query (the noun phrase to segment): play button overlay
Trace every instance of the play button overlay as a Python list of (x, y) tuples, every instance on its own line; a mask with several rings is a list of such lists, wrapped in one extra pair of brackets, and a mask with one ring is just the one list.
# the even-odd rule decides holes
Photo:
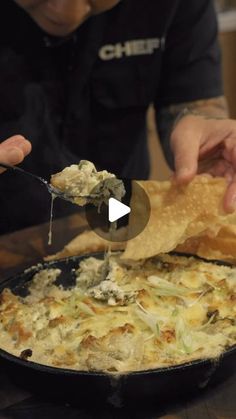
[[(116, 197), (111, 195), (108, 200), (106, 205), (104, 202), (100, 207), (96, 207), (90, 204), (85, 207), (87, 221), (90, 227), (97, 235), (106, 240), (113, 242), (121, 242), (129, 240), (140, 234), (146, 226), (150, 217), (150, 201), (144, 189), (135, 181), (126, 180), (122, 179), (126, 192), (125, 196), (121, 199), (116, 199)], [(91, 194), (96, 193), (97, 190), (101, 190), (107, 180), (105, 180), (91, 192)], [(128, 227), (129, 217), (132, 217), (132, 229)]]
[(131, 208), (128, 206), (122, 203), (116, 199), (115, 198), (111, 198), (109, 199), (108, 210), (108, 219), (110, 223), (117, 221), (123, 217), (131, 212)]

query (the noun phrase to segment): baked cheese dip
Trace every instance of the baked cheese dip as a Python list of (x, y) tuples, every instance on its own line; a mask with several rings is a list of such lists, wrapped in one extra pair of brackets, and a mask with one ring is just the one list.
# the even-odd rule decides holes
[(51, 176), (51, 185), (59, 191), (63, 193), (73, 202), (78, 205), (82, 206), (89, 203), (99, 206), (103, 202), (107, 203), (109, 198), (112, 196), (119, 200), (125, 195), (125, 191), (123, 183), (121, 180), (117, 179), (115, 175), (105, 170), (97, 171), (95, 166), (92, 162), (85, 160), (81, 160), (79, 164), (74, 164), (65, 168), (62, 171)]
[(28, 286), (28, 295), (24, 298), (13, 294), (9, 289), (4, 289), (0, 296), (0, 345), (2, 349), (18, 357), (49, 366), (84, 371), (102, 371), (112, 373), (123, 373), (146, 370), (176, 365), (204, 358), (217, 358), (228, 348), (236, 344), (236, 267), (222, 266), (191, 257), (186, 257), (166, 254), (129, 265), (120, 259), (120, 253), (114, 253), (104, 260), (93, 257), (89, 257), (82, 260), (73, 274), (76, 276), (75, 286), (65, 289), (55, 282), (61, 273), (59, 269), (44, 269), (35, 274)]

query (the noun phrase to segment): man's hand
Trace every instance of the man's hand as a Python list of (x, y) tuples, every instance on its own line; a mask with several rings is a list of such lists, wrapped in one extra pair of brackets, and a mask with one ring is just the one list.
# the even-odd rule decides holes
[(197, 173), (207, 173), (216, 176), (222, 176), (226, 178), (229, 184), (224, 201), (225, 211), (230, 212), (236, 210), (236, 121), (229, 119), (219, 119), (212, 117), (209, 118), (202, 116), (193, 115), (189, 114), (180, 119), (173, 130), (171, 136), (171, 146), (174, 154), (175, 164), (175, 179), (178, 184), (189, 183)]
[[(31, 150), (31, 146), (30, 142), (23, 137), (24, 136), (16, 135), (0, 143), (0, 162), (12, 165), (15, 165), (21, 163), (24, 159), (30, 152)], [(1, 173), (6, 169), (4, 169), (0, 167), (0, 173)]]

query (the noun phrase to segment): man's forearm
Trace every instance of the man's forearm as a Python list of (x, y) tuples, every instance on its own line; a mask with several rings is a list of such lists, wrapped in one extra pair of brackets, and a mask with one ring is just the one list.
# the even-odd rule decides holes
[[(193, 114), (206, 117), (207, 118), (228, 118), (228, 108), (226, 100), (224, 96), (214, 98), (199, 100), (198, 101), (188, 102), (178, 104), (174, 104), (167, 107), (162, 108), (160, 111), (161, 117), (165, 119), (165, 118), (169, 120), (171, 116), (171, 118), (174, 123), (176, 119), (181, 113), (185, 112), (185, 115), (189, 114)], [(159, 113), (157, 109), (157, 115)]]
[(199, 100), (198, 101), (179, 103), (181, 104), (173, 104), (156, 110), (157, 125), (160, 138), (167, 160), (170, 166), (173, 167), (173, 159), (171, 158), (170, 143), (170, 137), (173, 130), (177, 123), (184, 117), (188, 115), (192, 115), (201, 116), (207, 119), (225, 119), (229, 117), (228, 108), (226, 100), (224, 96), (214, 98)]

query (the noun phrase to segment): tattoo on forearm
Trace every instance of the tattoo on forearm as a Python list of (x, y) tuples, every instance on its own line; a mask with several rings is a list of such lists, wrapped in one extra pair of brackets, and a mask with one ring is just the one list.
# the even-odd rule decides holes
[(173, 167), (173, 160), (171, 156), (169, 141), (173, 129), (182, 117), (189, 115), (194, 115), (203, 117), (207, 119), (225, 119), (229, 117), (228, 108), (226, 100), (224, 96), (220, 96), (215, 98), (200, 100), (192, 102), (187, 102), (179, 104), (173, 104), (169, 106), (158, 109), (156, 111), (157, 126), (160, 138), (163, 148), (165, 154), (169, 164)]
[(207, 118), (219, 119), (223, 119), (228, 117), (228, 108), (226, 100), (224, 96), (219, 97), (191, 102), (187, 102), (179, 104), (174, 105), (170, 105), (169, 107), (164, 108), (166, 112), (169, 112), (175, 120), (178, 116), (178, 115), (184, 112), (184, 115), (191, 114), (202, 116)]

